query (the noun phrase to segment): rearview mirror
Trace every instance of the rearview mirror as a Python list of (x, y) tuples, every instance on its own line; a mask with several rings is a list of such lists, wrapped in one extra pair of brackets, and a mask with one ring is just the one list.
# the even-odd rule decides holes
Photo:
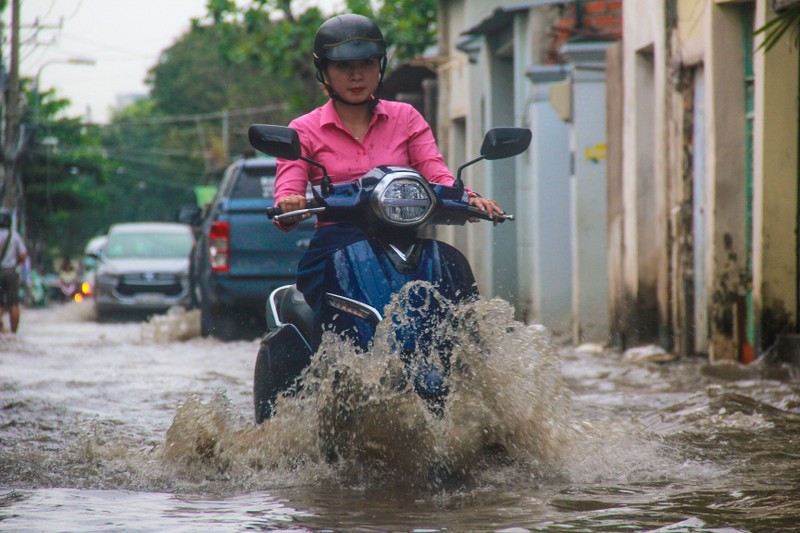
[(480, 150), (480, 157), (472, 160), (460, 166), (458, 169), (454, 186), (458, 188), (463, 193), (464, 184), (461, 176), (464, 169), (473, 164), (484, 159), (489, 160), (494, 160), (512, 157), (524, 152), (528, 147), (532, 138), (532, 134), (530, 130), (526, 128), (503, 127), (501, 128), (493, 128), (487, 132)]
[(294, 129), (288, 127), (271, 125), (255, 124), (249, 127), (248, 134), (248, 138), (251, 146), (257, 150), (273, 157), (290, 160), (296, 160), (301, 158), (302, 153), (300, 141), (298, 134)]
[(201, 208), (196, 206), (184, 206), (177, 209), (175, 216), (175, 222), (187, 224), (192, 226), (196, 226), (200, 225), (202, 212)]
[(494, 160), (512, 157), (522, 153), (527, 149), (531, 141), (532, 135), (531, 130), (524, 128), (520, 128), (506, 127), (504, 128), (493, 128), (487, 132), (480, 150), (481, 156), (488, 160)]
[(332, 180), (324, 166), (317, 162), (302, 156), (302, 148), (297, 131), (289, 127), (272, 125), (254, 124), (249, 127), (248, 138), (252, 147), (266, 154), (277, 158), (289, 160), (300, 160), (322, 169), (321, 190), (324, 197), (332, 193)]

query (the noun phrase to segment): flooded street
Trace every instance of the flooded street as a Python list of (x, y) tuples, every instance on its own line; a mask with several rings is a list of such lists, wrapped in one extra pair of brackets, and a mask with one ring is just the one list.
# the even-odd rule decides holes
[(472, 311), (470, 329), (456, 349), (451, 392), (443, 418), (432, 416), (414, 396), (384, 386), (394, 363), (378, 342), (370, 358), (331, 344), (308, 376), (302, 397), (279, 401), (277, 417), (258, 427), (253, 425), (252, 380), (258, 341), (223, 342), (196, 337), (194, 314), (177, 314), (148, 323), (94, 323), (90, 303), (24, 310), (18, 337), (0, 336), (0, 529), (10, 531), (231, 531), (254, 530), (309, 531), (800, 531), (800, 383), (796, 372), (758, 367), (710, 367), (701, 360), (655, 362), (584, 346), (579, 349), (554, 345), (544, 332), (512, 322), (506, 305), (484, 301)]

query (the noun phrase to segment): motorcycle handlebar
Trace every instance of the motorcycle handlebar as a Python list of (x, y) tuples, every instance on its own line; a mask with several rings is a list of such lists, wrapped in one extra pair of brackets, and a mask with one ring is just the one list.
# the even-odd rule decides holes
[[(283, 218), (289, 218), (295, 216), (302, 215), (307, 213), (312, 214), (323, 212), (326, 208), (322, 206), (314, 199), (309, 199), (305, 208), (284, 213), (279, 206), (267, 208), (267, 215), (269, 219), (274, 219), (279, 221)], [(494, 217), (484, 211), (470, 205), (467, 209), (473, 219), (474, 218), (501, 223), (507, 220), (514, 221), (516, 217), (512, 214), (498, 215)]]
[(314, 213), (325, 208), (320, 206), (319, 202), (314, 199), (307, 200), (306, 208), (285, 213), (284, 214), (280, 206), (274, 206), (267, 209), (267, 217), (270, 219), (283, 216), (289, 216), (300, 215), (306, 213)]
[(491, 221), (495, 221), (499, 223), (505, 222), (506, 220), (513, 221), (515, 220), (515, 215), (511, 214), (495, 215), (497, 216), (493, 217), (488, 213), (477, 208), (469, 205), (468, 210), (471, 214), (472, 217), (484, 220)]

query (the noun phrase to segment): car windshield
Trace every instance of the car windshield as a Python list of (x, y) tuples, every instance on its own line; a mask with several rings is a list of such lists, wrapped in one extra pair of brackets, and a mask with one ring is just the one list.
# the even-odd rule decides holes
[(105, 248), (106, 256), (110, 258), (184, 258), (189, 256), (192, 245), (192, 238), (190, 233), (120, 233), (111, 235)]

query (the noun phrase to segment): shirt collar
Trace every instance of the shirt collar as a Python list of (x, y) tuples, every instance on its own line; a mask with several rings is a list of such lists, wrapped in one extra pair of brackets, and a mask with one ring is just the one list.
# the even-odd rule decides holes
[[(335, 108), (333, 100), (331, 98), (327, 103), (323, 105), (321, 113), (321, 126), (332, 125), (338, 126), (339, 128), (344, 129), (340, 118)], [(371, 123), (374, 122), (377, 117), (388, 117), (388, 114), (385, 108), (382, 100), (379, 100), (374, 112)]]

